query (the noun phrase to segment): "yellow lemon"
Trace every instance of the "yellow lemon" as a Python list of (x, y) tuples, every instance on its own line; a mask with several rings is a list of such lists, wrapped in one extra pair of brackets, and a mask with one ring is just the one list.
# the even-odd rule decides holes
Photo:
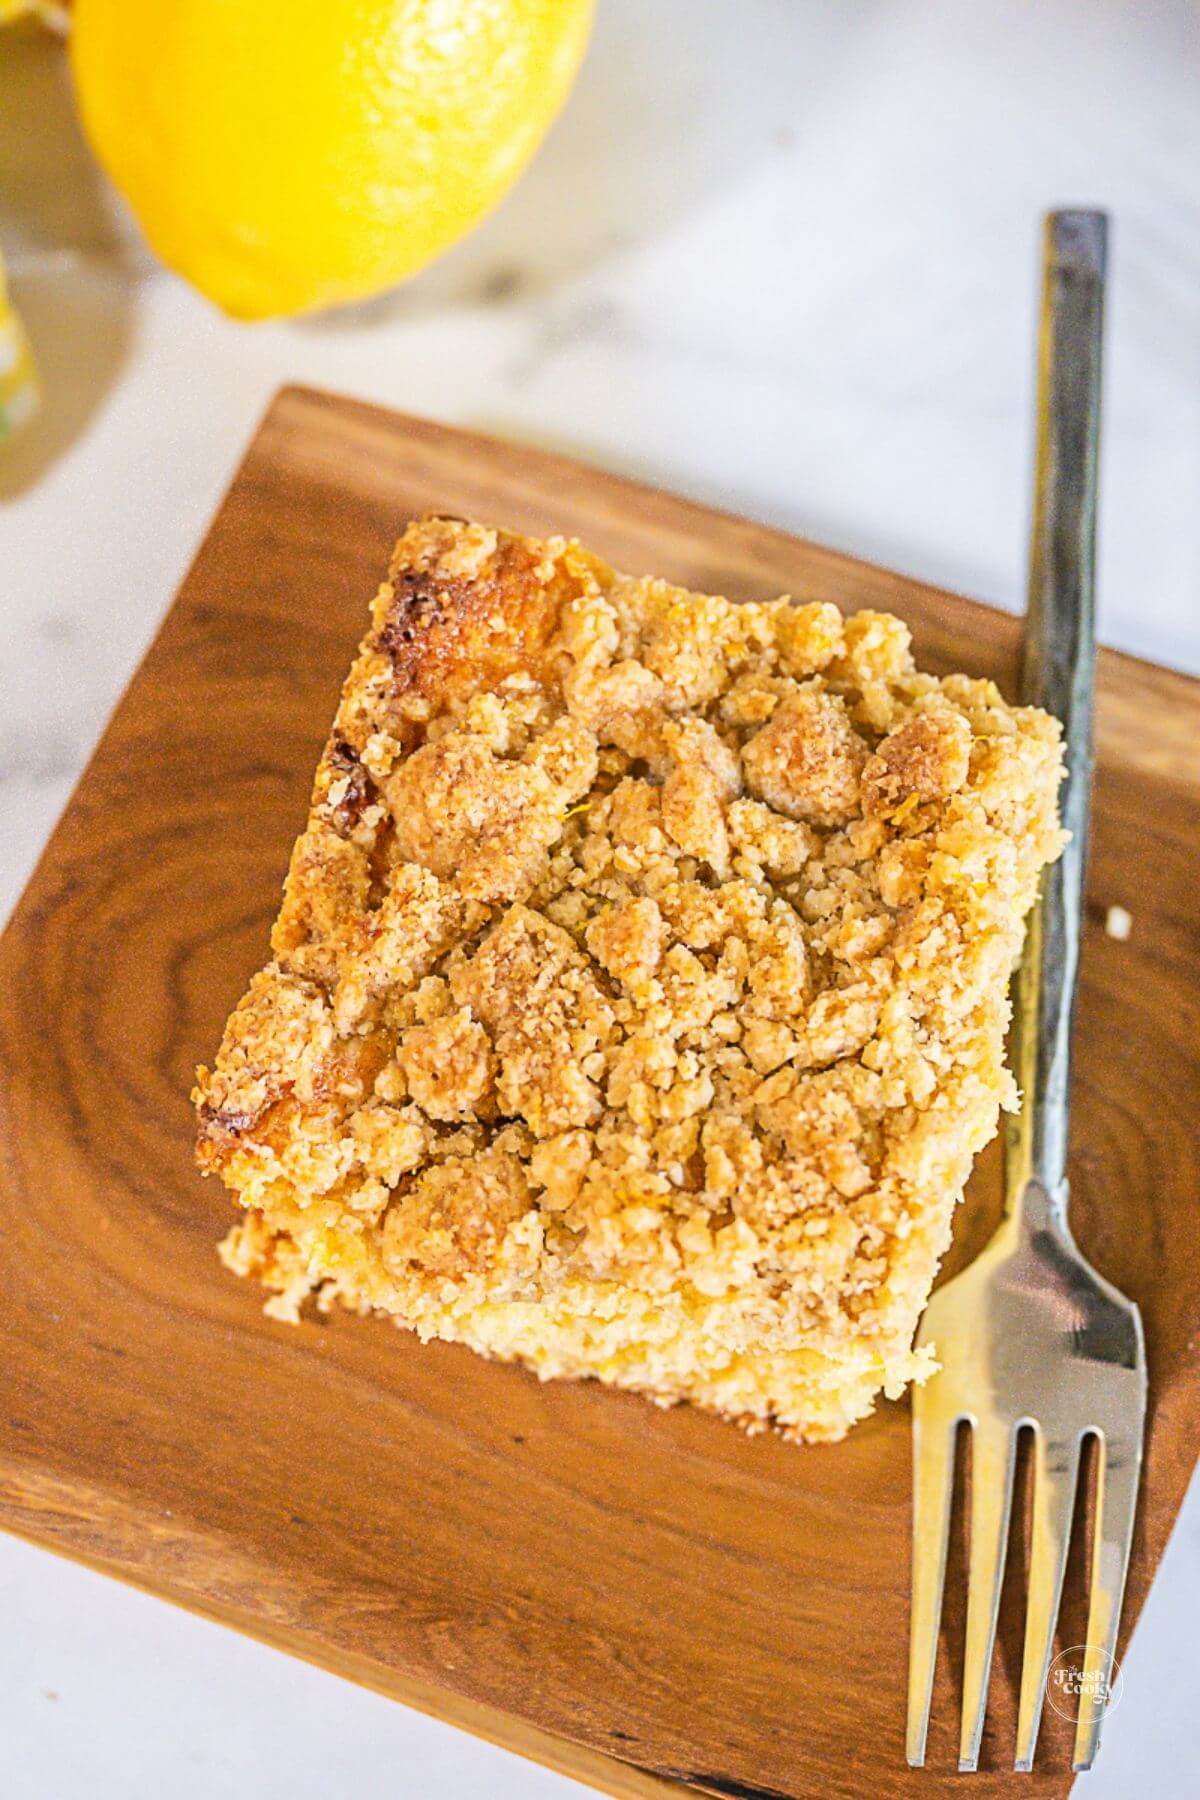
[(85, 131), (160, 256), (229, 313), (248, 318), (303, 312), (376, 294), (417, 270), (467, 231), (497, 202), (522, 170), (566, 97), (586, 45), (593, 0), (168, 0), (77, 0), (72, 19), (72, 62)]

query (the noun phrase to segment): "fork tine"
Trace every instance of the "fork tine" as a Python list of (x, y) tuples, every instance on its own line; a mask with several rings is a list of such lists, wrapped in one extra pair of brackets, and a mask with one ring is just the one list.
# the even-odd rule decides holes
[(1003, 1579), (1014, 1477), (1015, 1434), (1003, 1426), (999, 1428), (976, 1428), (973, 1433), (971, 1475), (971, 1519), (967, 1617), (963, 1672), (962, 1721), (959, 1758), (959, 1771), (976, 1770), (983, 1728), (1001, 1588)]
[[(1135, 1513), (1141, 1455), (1140, 1443), (1101, 1437), (1096, 1493), (1096, 1517), (1090, 1576), (1090, 1598), (1080, 1708), (1072, 1764), (1075, 1771), (1090, 1770), (1097, 1752), (1118, 1630)], [(1098, 1695), (1097, 1676), (1104, 1675), (1104, 1697)]]
[(906, 1755), (909, 1766), (923, 1767), (936, 1661), (949, 1532), (957, 1421), (928, 1420), (922, 1417), (924, 1395), (914, 1394), (912, 1592), (911, 1607)]
[(1026, 1620), (1014, 1768), (1018, 1771), (1031, 1771), (1038, 1737), (1069, 1543), (1079, 1464), (1079, 1440), (1046, 1439), (1039, 1428), (1035, 1436), (1033, 1506)]

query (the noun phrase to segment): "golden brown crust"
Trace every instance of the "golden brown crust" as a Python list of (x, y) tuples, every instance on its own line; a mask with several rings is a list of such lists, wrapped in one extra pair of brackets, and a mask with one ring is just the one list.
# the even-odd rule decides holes
[(375, 604), (374, 646), (388, 660), (400, 718), (406, 722), (412, 717), (404, 702), (416, 696), (433, 711), (477, 692), (490, 691), (511, 674), (538, 675), (564, 601), (574, 595), (594, 564), (577, 546), (559, 546), (559, 554), (547, 559), (545, 547), (533, 541), (450, 518), (433, 518), (410, 527), (397, 544)]
[(616, 574), (576, 545), (436, 518), (411, 525), (399, 542), (317, 773), (309, 822), (293, 856), (268, 965), (231, 1019), (214, 1070), (199, 1072), (200, 1162), (221, 1174), (248, 1211), (227, 1258), (260, 1271), (289, 1314), (308, 1285), (551, 1374), (589, 1374), (814, 1437), (839, 1435), (873, 1400), (920, 1371), (908, 1348), (973, 1154), (991, 1134), (1011, 1084), (1002, 1062), (1007, 980), (1041, 865), (1058, 851), (1059, 728), (1041, 713), (1007, 707), (991, 683), (919, 674), (899, 620), (782, 600), (742, 605)]

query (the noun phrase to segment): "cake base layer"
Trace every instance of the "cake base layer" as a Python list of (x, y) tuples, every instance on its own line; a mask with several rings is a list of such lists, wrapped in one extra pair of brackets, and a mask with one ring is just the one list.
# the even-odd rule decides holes
[(311, 1295), (323, 1310), (335, 1302), (364, 1313), (378, 1310), (423, 1339), (455, 1342), (494, 1359), (522, 1364), (542, 1379), (590, 1379), (637, 1391), (664, 1407), (686, 1401), (708, 1408), (751, 1432), (774, 1426), (785, 1436), (811, 1442), (836, 1441), (872, 1410), (879, 1393), (896, 1399), (911, 1381), (924, 1379), (936, 1365), (931, 1354), (896, 1343), (888, 1354), (856, 1344), (837, 1356), (771, 1342), (786, 1335), (778, 1318), (764, 1317), (761, 1306), (676, 1290), (658, 1298), (612, 1284), (567, 1280), (552, 1301), (495, 1300), (389, 1292), (387, 1283), (356, 1283), (352, 1246), (331, 1253), (282, 1232), (275, 1234), (258, 1213), (237, 1224), (220, 1246), (223, 1262), (237, 1274), (256, 1278), (273, 1292), (266, 1309), (276, 1318), (296, 1323)]

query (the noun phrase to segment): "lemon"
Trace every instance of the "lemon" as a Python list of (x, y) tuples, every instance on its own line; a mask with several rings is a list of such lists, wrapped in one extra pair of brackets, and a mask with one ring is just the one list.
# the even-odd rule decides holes
[(503, 195), (528, 161), (567, 95), (586, 45), (593, 0), (168, 0), (76, 0), (70, 49), (83, 124), (92, 146), (160, 256), (226, 311), (243, 319), (300, 313), (373, 295), (418, 270), (473, 226)]

